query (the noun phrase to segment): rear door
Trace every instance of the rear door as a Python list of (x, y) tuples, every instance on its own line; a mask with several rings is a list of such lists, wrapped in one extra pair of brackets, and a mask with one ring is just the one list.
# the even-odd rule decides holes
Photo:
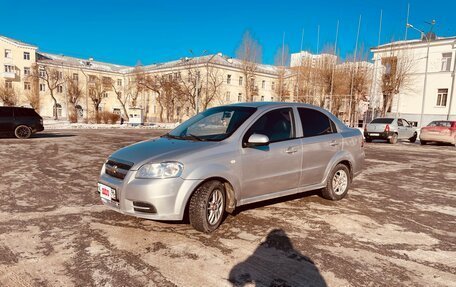
[(310, 108), (298, 108), (298, 111), (302, 126), (303, 131), (302, 146), (303, 155), (302, 166), (302, 173), (300, 182), (300, 186), (308, 186), (320, 183), (323, 181), (326, 169), (331, 160), (337, 152), (341, 150), (342, 146), (342, 137), (337, 131), (336, 125), (330, 120), (330, 118), (320, 111)]
[(14, 121), (13, 112), (13, 108), (7, 107), (0, 107), (0, 132), (8, 132), (13, 130)]
[(408, 134), (407, 129), (404, 124), (403, 120), (399, 118), (398, 120), (397, 118), (398, 134), (398, 138), (402, 139), (407, 138), (408, 138), (407, 135)]

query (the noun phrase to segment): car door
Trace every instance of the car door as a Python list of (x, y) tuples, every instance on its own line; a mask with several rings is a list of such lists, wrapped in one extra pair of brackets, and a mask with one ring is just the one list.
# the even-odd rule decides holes
[[(300, 146), (301, 139), (296, 138), (296, 127), (292, 108), (280, 108), (267, 112), (257, 119), (245, 133), (242, 140), (243, 146), (241, 152), (242, 156), (242, 185), (241, 200), (245, 202), (254, 201), (267, 198), (272, 194), (277, 192), (291, 190), (297, 188), (301, 172), (302, 150)], [(246, 146), (248, 138), (253, 134), (263, 134), (269, 137), (270, 142), (267, 146), (251, 147)]]
[(14, 117), (13, 116), (13, 109), (9, 107), (0, 107), (0, 132), (9, 132), (13, 130)]
[(398, 138), (401, 139), (407, 138), (407, 128), (405, 127), (403, 122), (402, 119), (397, 119), (398, 133)]
[(403, 124), (406, 129), (407, 134), (406, 135), (407, 139), (408, 138), (414, 137), (413, 136), (415, 132), (415, 130), (412, 126), (407, 120), (403, 119), (402, 120)]
[(325, 172), (332, 159), (342, 148), (342, 137), (338, 132), (336, 126), (328, 116), (318, 110), (310, 108), (297, 108), (303, 131), (303, 136), (301, 145), (303, 158), (302, 163), (302, 173), (300, 183), (301, 186), (309, 186), (321, 183), (324, 180)]

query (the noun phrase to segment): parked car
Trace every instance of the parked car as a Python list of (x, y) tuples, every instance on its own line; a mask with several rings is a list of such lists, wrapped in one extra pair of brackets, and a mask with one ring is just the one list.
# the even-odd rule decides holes
[(225, 212), (231, 213), (237, 207), (251, 203), (322, 188), (322, 197), (332, 200), (340, 200), (346, 195), (353, 178), (361, 172), (364, 162), (363, 138), (359, 130), (347, 127), (335, 116), (323, 109), (309, 105), (293, 103), (274, 103), (258, 102), (222, 106), (209, 109), (193, 117), (161, 137), (140, 142), (123, 148), (113, 153), (102, 167), (98, 187), (102, 201), (107, 206), (121, 213), (154, 220), (182, 220), (187, 210), (191, 225), (197, 230), (209, 233), (216, 229), (222, 221)]
[(364, 131), (364, 135), (366, 142), (371, 142), (375, 139), (380, 139), (387, 140), (389, 143), (394, 144), (399, 140), (408, 140), (413, 143), (417, 140), (417, 132), (415, 128), (406, 120), (401, 118), (376, 118), (366, 125)]
[(24, 139), (29, 138), (33, 134), (40, 131), (44, 130), (42, 117), (32, 108), (14, 107), (0, 107), (0, 133), (5, 134), (14, 134), (17, 138)]
[(456, 145), (456, 121), (432, 121), (428, 126), (421, 128), (420, 135), (420, 142), (423, 146), (429, 142), (437, 142), (448, 143)]

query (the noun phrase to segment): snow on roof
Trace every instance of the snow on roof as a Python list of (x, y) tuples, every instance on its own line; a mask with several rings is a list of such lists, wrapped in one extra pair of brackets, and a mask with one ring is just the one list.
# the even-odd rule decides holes
[(114, 64), (96, 61), (71, 57), (46, 53), (38, 52), (37, 62), (44, 63), (60, 65), (65, 65), (69, 66), (95, 70), (108, 72), (127, 73), (132, 69), (131, 67)]
[(37, 46), (32, 45), (27, 43), (16, 40), (5, 36), (0, 35), (0, 39), (4, 40), (11, 43), (16, 44), (14, 45), (24, 46), (37, 49)]
[[(426, 41), (421, 39), (413, 39), (411, 40), (403, 40), (395, 41), (388, 43), (380, 45), (376, 47), (371, 48), (371, 50), (381, 49), (382, 48), (394, 46), (408, 45), (413, 44), (419, 44), (426, 43)], [(438, 37), (435, 39), (431, 40), (431, 44), (433, 42), (439, 41), (443, 41), (448, 40), (446, 41), (456, 40), (456, 36), (453, 36), (449, 37)]]

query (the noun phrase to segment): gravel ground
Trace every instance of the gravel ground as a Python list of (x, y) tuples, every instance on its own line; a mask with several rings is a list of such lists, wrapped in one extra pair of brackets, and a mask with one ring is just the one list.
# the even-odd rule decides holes
[(456, 286), (456, 148), (452, 146), (423, 146), (407, 143), (392, 145), (381, 143), (366, 144), (366, 169), (354, 182), (348, 197), (338, 202), (327, 201), (318, 196), (317, 191), (244, 207), (226, 218), (219, 230), (210, 235), (195, 232), (186, 222), (155, 222), (122, 215), (103, 207), (96, 191), (96, 183), (101, 165), (110, 153), (123, 146), (160, 134), (165, 131), (127, 129), (123, 130), (61, 130), (42, 133), (29, 140), (0, 139), (0, 286), (233, 286), (420, 286)]

